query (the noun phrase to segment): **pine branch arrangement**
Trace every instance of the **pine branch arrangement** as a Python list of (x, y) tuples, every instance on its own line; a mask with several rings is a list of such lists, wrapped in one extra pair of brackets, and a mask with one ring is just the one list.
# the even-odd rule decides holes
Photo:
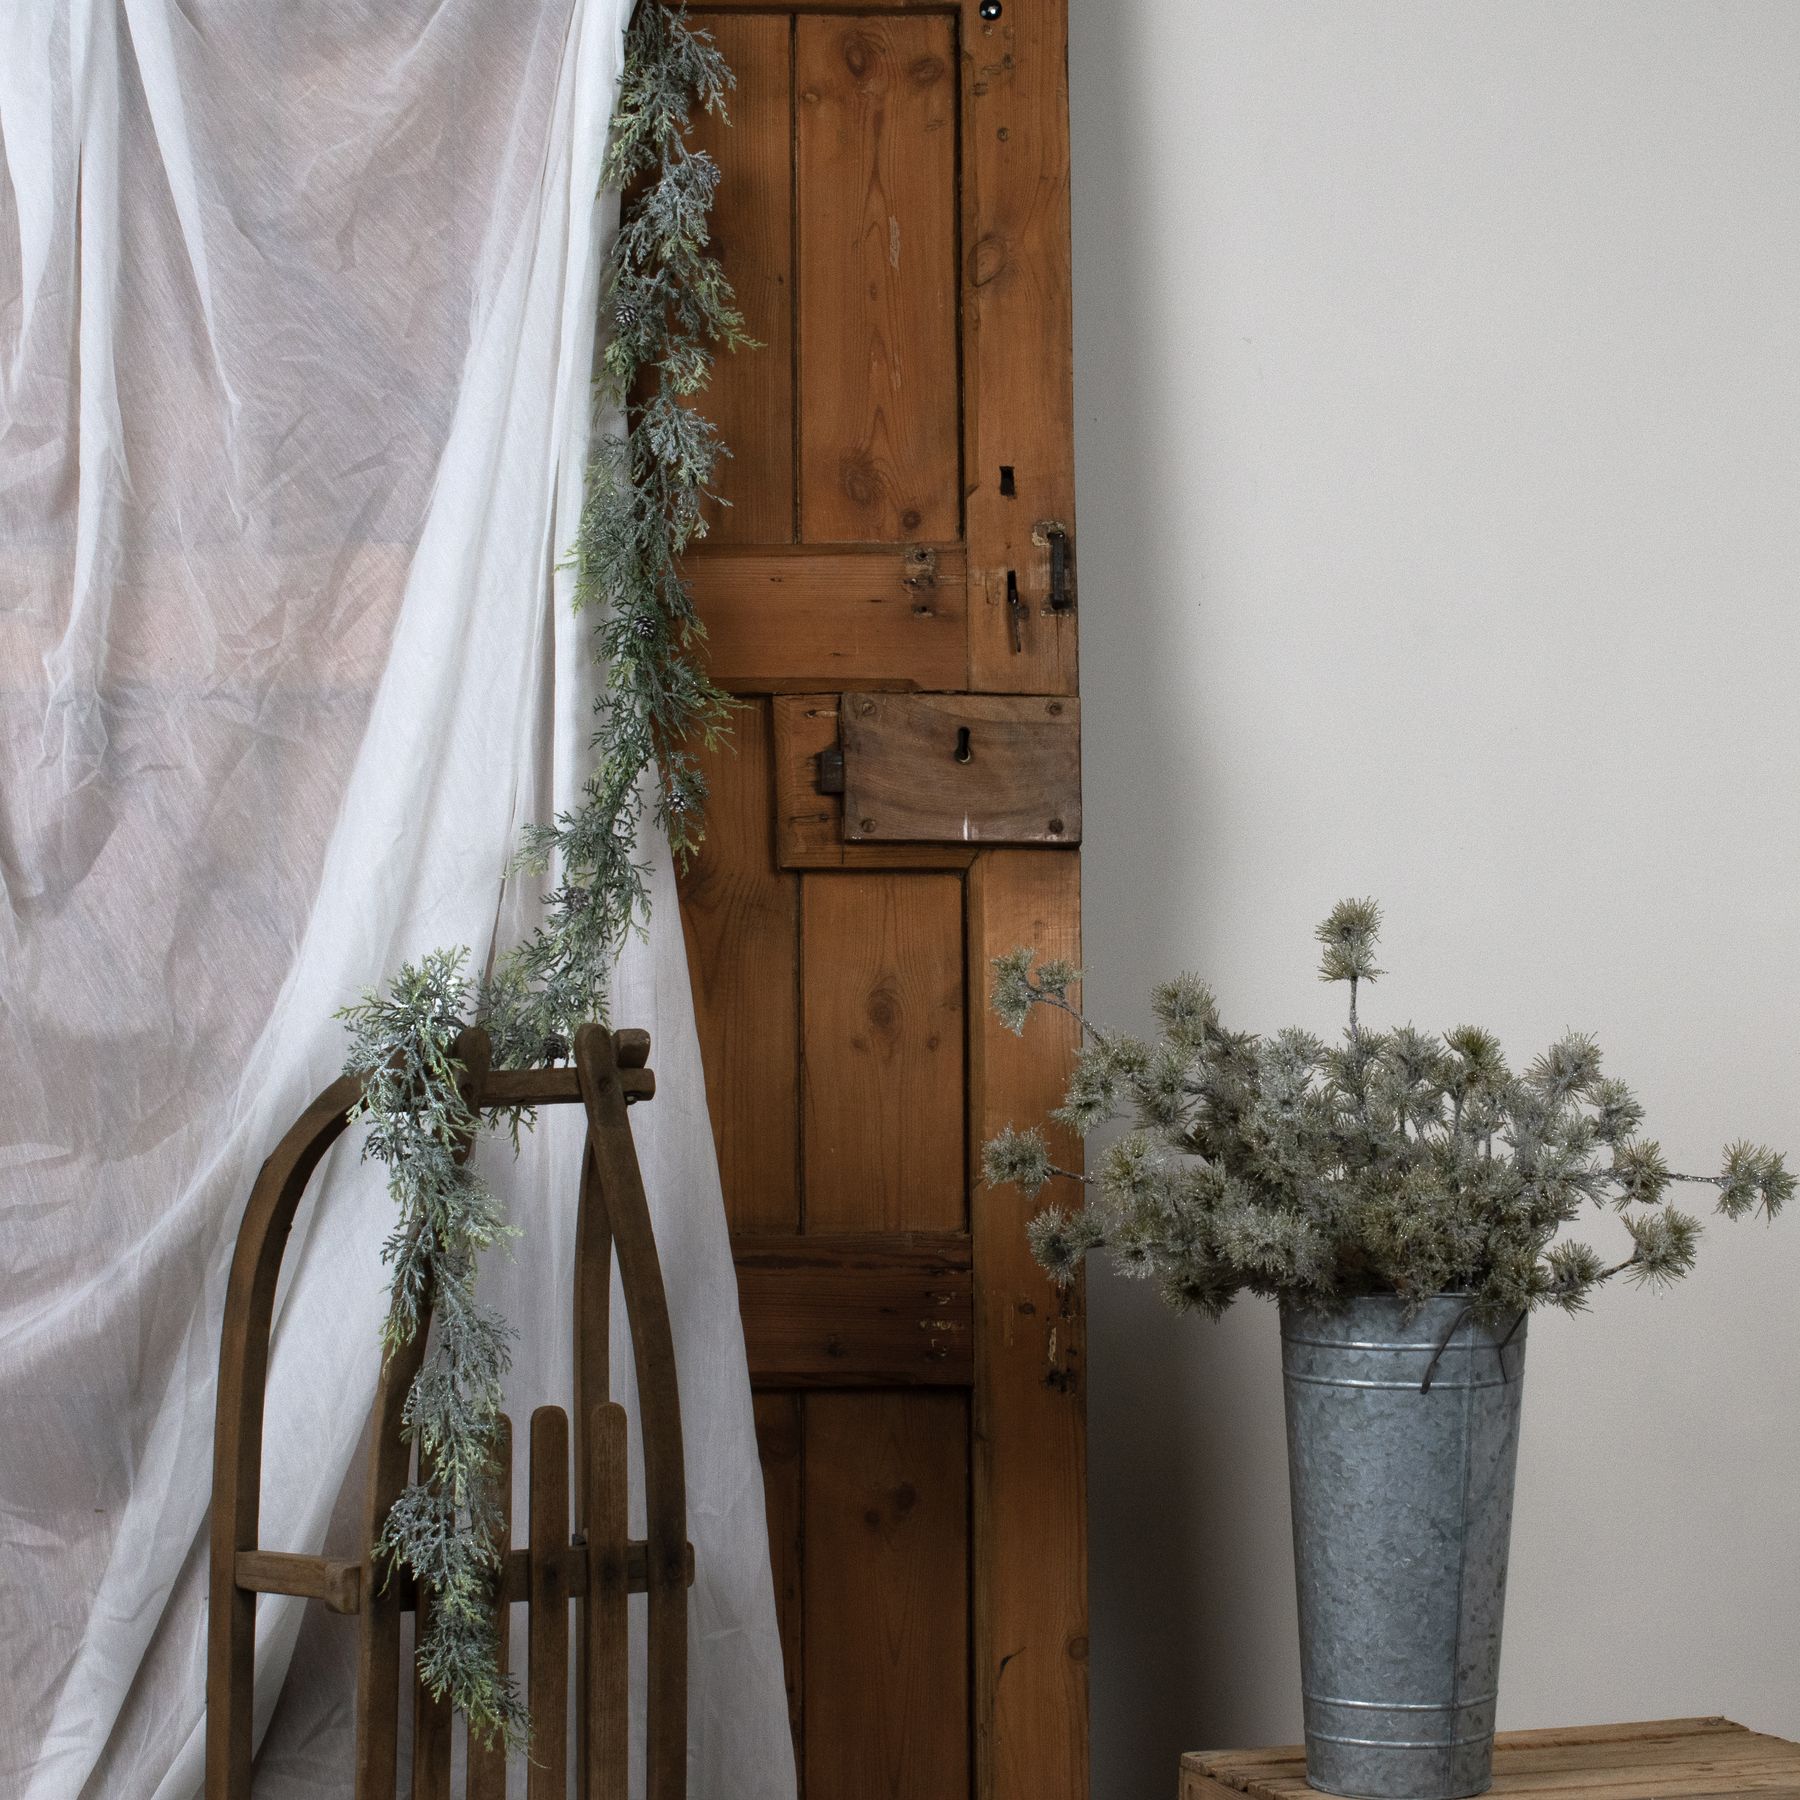
[(424, 1477), (401, 1493), (374, 1549), (390, 1570), (408, 1570), (431, 1601), (416, 1660), (433, 1696), (448, 1697), (483, 1741), (524, 1742), (530, 1723), (514, 1683), (499, 1671), (492, 1599), (500, 1562), (495, 1456), (509, 1329), (474, 1293), (480, 1255), (517, 1234), (469, 1162), (480, 1120), (461, 1095), (454, 1039), (471, 1020), (486, 1027), (499, 1068), (566, 1061), (578, 1023), (606, 1016), (609, 980), (629, 931), (642, 928), (649, 902), (637, 845), (647, 809), (683, 858), (699, 844), (706, 786), (690, 746), (716, 742), (731, 706), (696, 661), (703, 632), (677, 559), (704, 527), (701, 509), (725, 446), (690, 402), (707, 386), (717, 349), (749, 346), (731, 289), (707, 243), (718, 168), (686, 141), (697, 111), (723, 112), (733, 75), (710, 39), (669, 6), (643, 0), (627, 32), (625, 69), (602, 178), (626, 197), (603, 279), (601, 403), (631, 407), (629, 432), (600, 441), (590, 460), (573, 562), (576, 609), (593, 614), (592, 651), (607, 673), (591, 742), (595, 766), (574, 809), (528, 831), (514, 871), (551, 880), (543, 923), (480, 984), (467, 977), (467, 949), (434, 951), (340, 1014), (352, 1033), (346, 1070), (363, 1078), (364, 1155), (386, 1164), (398, 1221), (383, 1251), (391, 1272), (384, 1350), (411, 1344), (429, 1311), (432, 1335), (403, 1413)]
[[(1684, 1276), (1694, 1264), (1700, 1220), (1668, 1203), (1675, 1183), (1714, 1187), (1721, 1214), (1775, 1218), (1796, 1187), (1781, 1154), (1743, 1141), (1728, 1146), (1719, 1175), (1679, 1175), (1640, 1131), (1644, 1111), (1625, 1084), (1604, 1075), (1596, 1041), (1572, 1032), (1515, 1074), (1492, 1033), (1467, 1025), (1434, 1037), (1411, 1027), (1371, 1031), (1359, 1019), (1359, 990), (1382, 974), (1375, 961), (1381, 913), (1371, 900), (1346, 900), (1320, 925), (1321, 979), (1348, 986), (1348, 1025), (1336, 1044), (1292, 1028), (1261, 1038), (1226, 1027), (1209, 988), (1189, 974), (1160, 985), (1152, 998), (1161, 1033), (1154, 1043), (1092, 1026), (1071, 998), (1079, 971), (1021, 948), (993, 961), (992, 1005), (1016, 1033), (1040, 1006), (1071, 1013), (1081, 1022), (1082, 1044), (1057, 1122), (1081, 1134), (1120, 1118), (1131, 1122), (1089, 1176), (1056, 1167), (1041, 1129), (1007, 1130), (984, 1146), (984, 1177), (1034, 1197), (1055, 1179), (1087, 1187), (1084, 1205), (1043, 1209), (1027, 1226), (1033, 1253), (1055, 1280), (1067, 1284), (1088, 1252), (1105, 1248), (1124, 1272), (1158, 1281), (1170, 1305), (1217, 1316), (1244, 1290), (1326, 1310), (1354, 1296), (1390, 1293), (1417, 1304), (1442, 1291), (1466, 1292), (1477, 1315), (1502, 1324), (1546, 1303), (1579, 1312), (1600, 1286), (1619, 1277), (1656, 1287)], [(1560, 1236), (1591, 1205), (1620, 1213), (1633, 1248), (1611, 1264), (1588, 1244)]]

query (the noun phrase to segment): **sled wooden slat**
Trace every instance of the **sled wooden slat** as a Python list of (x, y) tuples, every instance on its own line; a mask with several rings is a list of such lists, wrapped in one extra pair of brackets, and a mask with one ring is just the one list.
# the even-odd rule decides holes
[[(411, 1800), (450, 1800), (452, 1706), (447, 1698), (433, 1697), (415, 1662), (412, 1678), (413, 1728), (411, 1779)], [(428, 1605), (418, 1608), (416, 1629), (423, 1631), (431, 1613)]]
[[(1700, 1718), (1500, 1733), (1496, 1739), (1492, 1794), (1496, 1800), (1736, 1800), (1740, 1796), (1800, 1796), (1800, 1744), (1752, 1731), (1721, 1717)], [(1189, 1800), (1311, 1800), (1301, 1745), (1273, 1749), (1192, 1753), (1182, 1758), (1180, 1797)]]
[[(485, 1744), (473, 1729), (467, 1730), (467, 1800), (506, 1800), (506, 1756), (504, 1746), (497, 1737)], [(499, 1544), (510, 1547), (512, 1515), (512, 1430), (510, 1418), (501, 1414), (495, 1454), (495, 1478), (500, 1514)], [(497, 1586), (495, 1603), (499, 1668), (504, 1676), (509, 1666), (511, 1604)]]
[(589, 1508), (586, 1525), (589, 1583), (582, 1610), (585, 1725), (585, 1794), (591, 1800), (611, 1800), (626, 1793), (628, 1762), (628, 1641), (627, 1430), (625, 1410), (614, 1402), (593, 1408), (587, 1438), (587, 1464), (584, 1474)]
[(575, 1035), (575, 1060), (587, 1109), (589, 1150), (607, 1197), (607, 1210), (625, 1291), (632, 1296), (630, 1324), (641, 1406), (645, 1487), (648, 1616), (647, 1647), (646, 1800), (677, 1800), (685, 1791), (687, 1720), (687, 1623), (684, 1455), (672, 1334), (656, 1244), (632, 1139), (612, 1035), (590, 1024)]
[[(648, 1033), (587, 1027), (579, 1035), (575, 1068), (493, 1071), (486, 1033), (466, 1030), (454, 1047), (471, 1111), (579, 1103), (587, 1112), (575, 1273), (576, 1442), (571, 1460), (570, 1419), (559, 1407), (538, 1407), (530, 1423), (527, 1546), (512, 1545), (510, 1425), (502, 1418), (496, 1471), (505, 1513), (495, 1600), (504, 1672), (513, 1605), (527, 1607), (526, 1697), (534, 1725), (527, 1777), (528, 1800), (614, 1800), (625, 1791), (629, 1735), (628, 1595), (649, 1595), (649, 1715), (645, 1723), (651, 1800), (680, 1800), (686, 1793), (687, 1600), (695, 1559), (687, 1539), (680, 1415), (668, 1305), (626, 1109), (655, 1095)], [(467, 1781), (453, 1780), (457, 1725), (450, 1704), (431, 1697), (404, 1648), (403, 1614), (417, 1612), (414, 1640), (430, 1629), (430, 1603), (406, 1573), (375, 1564), (371, 1549), (356, 1561), (266, 1548), (259, 1543), (261, 1456), (272, 1315), (286, 1239), (308, 1182), (361, 1099), (361, 1081), (347, 1076), (327, 1089), (286, 1135), (257, 1178), (234, 1249), (221, 1341), (212, 1515), (205, 1800), (251, 1800), (256, 1605), (259, 1594), (316, 1601), (358, 1622), (354, 1800), (506, 1800), (506, 1753), (465, 1730)], [(372, 1413), (362, 1540), (371, 1547), (413, 1470), (403, 1407), (429, 1343), (430, 1294), (412, 1341), (384, 1358)], [(645, 1540), (627, 1539), (628, 1415), (610, 1397), (607, 1349), (614, 1241), (637, 1373), (649, 1525)], [(579, 1648), (573, 1762), (568, 1745), (572, 1628)], [(399, 1756), (402, 1699), (411, 1705), (413, 1756), (403, 1777)]]
[(528, 1782), (529, 1800), (562, 1800), (567, 1788), (566, 1755), (569, 1660), (569, 1590), (554, 1552), (567, 1542), (569, 1531), (569, 1442), (567, 1416), (560, 1407), (544, 1406), (535, 1410), (531, 1419), (529, 1476), (530, 1600), (528, 1703), (533, 1723)]
[[(591, 1150), (584, 1145), (576, 1241), (574, 1511), (576, 1544), (585, 1543), (580, 1579), (583, 1600), (577, 1640), (577, 1742), (587, 1748), (578, 1759), (575, 1788), (581, 1800), (607, 1789), (596, 1788), (591, 1775), (595, 1722), (591, 1716), (592, 1672), (589, 1662), (597, 1639), (590, 1628), (596, 1598), (590, 1581), (596, 1551), (591, 1522), (606, 1511), (608, 1498), (595, 1490), (596, 1471), (590, 1436), (596, 1416), (610, 1395), (609, 1348), (612, 1264), (611, 1239), (604, 1189)], [(626, 1480), (621, 1467), (615, 1478)]]

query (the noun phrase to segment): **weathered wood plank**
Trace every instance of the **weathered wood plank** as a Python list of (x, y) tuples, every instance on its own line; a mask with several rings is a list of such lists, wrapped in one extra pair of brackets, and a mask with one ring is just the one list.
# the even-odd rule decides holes
[(805, 955), (802, 988), (803, 1048), (805, 1063), (805, 1226), (808, 1231), (961, 1230), (964, 1220), (962, 883), (952, 875), (810, 874), (801, 878)]
[(960, 546), (942, 544), (915, 548), (699, 548), (682, 564), (707, 634), (703, 653), (713, 680), (734, 693), (799, 692), (864, 687), (944, 689), (964, 686), (967, 674), (967, 562)]
[[(1800, 1794), (1800, 1745), (1748, 1730), (1725, 1719), (1715, 1717), (1500, 1733), (1496, 1738), (1493, 1794), (1504, 1796), (1576, 1797), (1580, 1800), (1729, 1800), (1730, 1796)], [(1306, 1784), (1303, 1746), (1284, 1746), (1273, 1749), (1190, 1753), (1181, 1759), (1182, 1800), (1233, 1800), (1245, 1794), (1256, 1800), (1301, 1800), (1313, 1792)]]
[(841, 734), (845, 771), (844, 830), (853, 839), (1071, 846), (1081, 841), (1079, 702), (1073, 698), (1032, 696), (851, 694), (841, 701)]
[(967, 869), (975, 848), (961, 844), (847, 842), (844, 835), (844, 796), (818, 792), (818, 757), (837, 743), (842, 696), (835, 694), (778, 695), (772, 703), (776, 859), (780, 867), (860, 870)]
[(892, 542), (956, 538), (960, 523), (955, 207), (957, 70), (952, 21), (937, 16), (840, 18), (804, 14), (795, 21), (796, 185), (803, 252), (799, 263), (797, 368), (800, 397), (800, 535), (803, 542)]
[[(1056, 1290), (1029, 1256), (1023, 1228), (1029, 1210), (1013, 1189), (988, 1187), (977, 1179), (980, 1143), (1008, 1124), (1043, 1118), (1061, 1100), (1076, 1025), (1063, 1015), (1040, 1016), (1023, 1039), (1006, 1030), (987, 1005), (990, 959), (1021, 943), (1079, 963), (1078, 862), (1074, 852), (997, 850), (979, 856), (969, 876), (971, 1169), (977, 1351), (973, 1509), (977, 1793), (987, 1800), (1084, 1793), (1088, 1766), (1084, 1354), (1081, 1289)], [(1079, 1168), (1081, 1143), (1060, 1133), (1053, 1150), (1060, 1167)]]
[(803, 1397), (793, 1393), (756, 1393), (753, 1401), (762, 1473), (778, 1627), (782, 1646), (788, 1710), (801, 1788), (799, 1800), (804, 1800), (803, 1723), (804, 1462)]
[(963, 271), (967, 541), (970, 549), (971, 683), (977, 690), (1073, 694), (1076, 682), (1076, 613), (1051, 611), (1049, 526), (1062, 526), (1074, 583), (1073, 400), (1065, 6), (1058, 4), (1007, 5), (998, 20), (981, 20), (977, 0), (961, 0)]
[(973, 1381), (973, 1297), (969, 1237), (960, 1233), (811, 1234), (791, 1237), (738, 1237), (733, 1244), (751, 1379), (758, 1387), (967, 1386)]
[(812, 1394), (806, 1399), (805, 1755), (807, 1788), (817, 1796), (881, 1795), (883, 1800), (941, 1800), (969, 1792), (967, 1403), (960, 1394)]
[(796, 877), (776, 869), (769, 835), (770, 727), (766, 703), (751, 703), (737, 717), (731, 739), (712, 753), (700, 752), (709, 784), (705, 840), (678, 881), (707, 1093), (728, 1219), (738, 1232), (799, 1228), (799, 1105), (794, 1070), (798, 1055), (799, 886)]
[(692, 22), (712, 35), (736, 77), (729, 99), (729, 121), (705, 113), (694, 122), (693, 145), (714, 156), (722, 175), (712, 217), (713, 246), (736, 293), (749, 333), (759, 346), (732, 359), (729, 380), (716, 380), (703, 398), (703, 410), (715, 421), (731, 454), (719, 464), (714, 487), (724, 504), (709, 502), (705, 509), (709, 538), (716, 543), (779, 544), (795, 536), (793, 329), (792, 21), (784, 15), (716, 13), (710, 10), (691, 13)]

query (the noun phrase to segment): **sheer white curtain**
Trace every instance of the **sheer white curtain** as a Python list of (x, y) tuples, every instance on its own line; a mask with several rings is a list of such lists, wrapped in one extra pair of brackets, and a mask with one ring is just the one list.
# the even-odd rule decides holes
[[(528, 923), (532, 902), (501, 880), (521, 823), (569, 797), (582, 765), (592, 673), (556, 567), (579, 505), (598, 270), (608, 218), (594, 198), (628, 0), (12, 0), (0, 20), (0, 1118), (0, 1791), (43, 1799), (185, 1800), (198, 1786), (204, 1646), (204, 1535), (218, 1315), (234, 1226), (258, 1163), (344, 1053), (332, 1011), (408, 957), (445, 943), (488, 949)], [(655, 1033), (659, 1098), (634, 1114), (676, 1316), (698, 1563), (692, 1755), (696, 1795), (791, 1796), (792, 1772), (747, 1381), (668, 859), (654, 844), (655, 924), (620, 969), (616, 1018)], [(362, 1426), (375, 1375), (388, 1200), (351, 1141), (332, 1155), (296, 1227), (278, 1319), (265, 1456), (264, 1545), (356, 1549)], [(520, 1331), (513, 1412), (568, 1397), (570, 1243), (579, 1140), (569, 1119), (547, 1119), (521, 1156), (483, 1149), (526, 1236), (491, 1285)], [(342, 1795), (348, 1750), (351, 1622), (264, 1601), (259, 1795)]]

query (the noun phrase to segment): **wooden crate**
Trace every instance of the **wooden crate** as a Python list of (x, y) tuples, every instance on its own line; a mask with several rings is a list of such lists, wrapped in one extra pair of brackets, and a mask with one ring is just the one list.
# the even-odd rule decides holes
[[(1730, 1796), (1777, 1794), (1800, 1800), (1800, 1744), (1751, 1731), (1722, 1717), (1712, 1717), (1501, 1733), (1496, 1741), (1494, 1797), (1568, 1797), (1574, 1800), (1725, 1800)], [(1188, 1753), (1181, 1763), (1180, 1800), (1233, 1800), (1241, 1794), (1256, 1800), (1310, 1800), (1315, 1791), (1306, 1786), (1304, 1748), (1289, 1746), (1273, 1749)]]

